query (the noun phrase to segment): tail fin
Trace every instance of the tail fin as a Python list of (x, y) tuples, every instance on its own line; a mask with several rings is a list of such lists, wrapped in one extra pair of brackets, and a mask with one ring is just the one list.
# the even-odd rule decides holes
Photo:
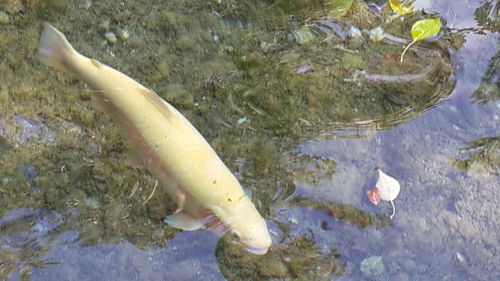
[(50, 66), (63, 71), (68, 71), (67, 66), (67, 60), (74, 54), (78, 54), (77, 52), (71, 45), (63, 34), (51, 25), (47, 23), (44, 29), (41, 34), (40, 44), (37, 53), (37, 55), (40, 61)]

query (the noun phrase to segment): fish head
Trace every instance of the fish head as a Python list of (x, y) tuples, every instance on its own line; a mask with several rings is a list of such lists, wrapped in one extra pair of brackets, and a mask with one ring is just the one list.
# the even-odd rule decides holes
[(229, 232), (233, 235), (234, 239), (231, 241), (252, 253), (258, 255), (262, 255), (266, 254), (272, 243), (272, 241), (267, 226), (266, 222), (261, 216), (251, 201), (249, 200), (225, 210), (220, 210), (224, 208), (219, 208), (219, 210), (214, 212), (221, 220), (225, 224), (230, 228)]

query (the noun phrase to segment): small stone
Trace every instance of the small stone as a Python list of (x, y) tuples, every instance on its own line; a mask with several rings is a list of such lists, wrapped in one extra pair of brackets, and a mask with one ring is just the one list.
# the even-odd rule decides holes
[(296, 70), (297, 75), (298, 74), (301, 74), (314, 71), (315, 69), (315, 67), (313, 65), (309, 64), (302, 64), (304, 65), (300, 65)]
[(462, 263), (466, 262), (465, 261), (465, 258), (464, 257), (460, 252), (456, 252), (456, 256), (458, 261)]
[(117, 31), (118, 38), (123, 41), (129, 40), (128, 39), (130, 36), (129, 32), (127, 28), (118, 28)]
[(0, 11), (0, 24), (8, 24), (10, 22), (10, 18), (8, 14), (3, 11)]
[(351, 27), (348, 34), (349, 36), (350, 37), (356, 40), (363, 40), (363, 38), (361, 30), (353, 26), (351, 26)]
[(11, 119), (0, 119), (0, 136), (6, 141), (8, 145), (11, 145), (15, 147), (28, 143), (38, 142), (45, 143), (53, 143), (56, 139), (56, 135), (54, 131), (47, 127), (44, 123), (37, 121), (25, 119), (17, 116)]
[(87, 9), (89, 9), (92, 5), (92, 1), (90, 0), (85, 0), (84, 8)]
[(106, 21), (101, 22), (98, 27), (100, 31), (105, 32), (109, 31), (110, 27), (110, 22), (108, 20), (104, 20)]
[(105, 33), (105, 37), (108, 42), (112, 44), (115, 44), (117, 42), (117, 38), (114, 32), (110, 31)]
[(381, 256), (375, 256), (365, 259), (361, 262), (360, 269), (363, 275), (364, 276), (368, 278), (373, 278), (380, 275), (384, 272), (384, 265)]
[(240, 125), (247, 121), (249, 119), (245, 116), (241, 117), (235, 122), (239, 125)]
[(384, 29), (380, 26), (379, 26), (375, 28), (371, 30), (370, 29), (369, 35), (371, 40), (375, 42), (379, 42), (383, 40), (385, 38), (385, 34)]

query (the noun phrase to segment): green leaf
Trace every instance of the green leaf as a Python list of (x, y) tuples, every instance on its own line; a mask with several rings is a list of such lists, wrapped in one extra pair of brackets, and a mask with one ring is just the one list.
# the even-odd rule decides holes
[(414, 23), (411, 29), (411, 34), (414, 41), (417, 41), (425, 39), (437, 34), (440, 30), (441, 22), (440, 18), (435, 18), (437, 19), (428, 19), (420, 20)]
[(401, 55), (400, 62), (403, 62), (403, 57), (406, 52), (412, 45), (418, 41), (423, 40), (437, 34), (440, 30), (441, 22), (440, 17), (435, 19), (428, 19), (420, 20), (414, 23), (411, 29), (411, 33), (413, 40), (404, 50)]
[(392, 10), (399, 14), (400, 15), (404, 15), (412, 13), (413, 11), (412, 4), (416, 1), (414, 0), (389, 0), (389, 4)]
[(355, 0), (329, 0), (328, 7), (328, 17), (331, 18), (340, 18), (344, 16), (351, 8), (354, 1)]

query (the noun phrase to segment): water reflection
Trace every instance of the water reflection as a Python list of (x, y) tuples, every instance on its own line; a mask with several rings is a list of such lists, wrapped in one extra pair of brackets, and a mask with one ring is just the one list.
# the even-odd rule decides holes
[(20, 274), (21, 280), (30, 280), (33, 268), (42, 269), (55, 263), (45, 256), (51, 251), (54, 245), (54, 241), (57, 237), (58, 228), (64, 223), (63, 217), (54, 211), (46, 209), (14, 209), (0, 218), (0, 277), (8, 279), (15, 274)]

